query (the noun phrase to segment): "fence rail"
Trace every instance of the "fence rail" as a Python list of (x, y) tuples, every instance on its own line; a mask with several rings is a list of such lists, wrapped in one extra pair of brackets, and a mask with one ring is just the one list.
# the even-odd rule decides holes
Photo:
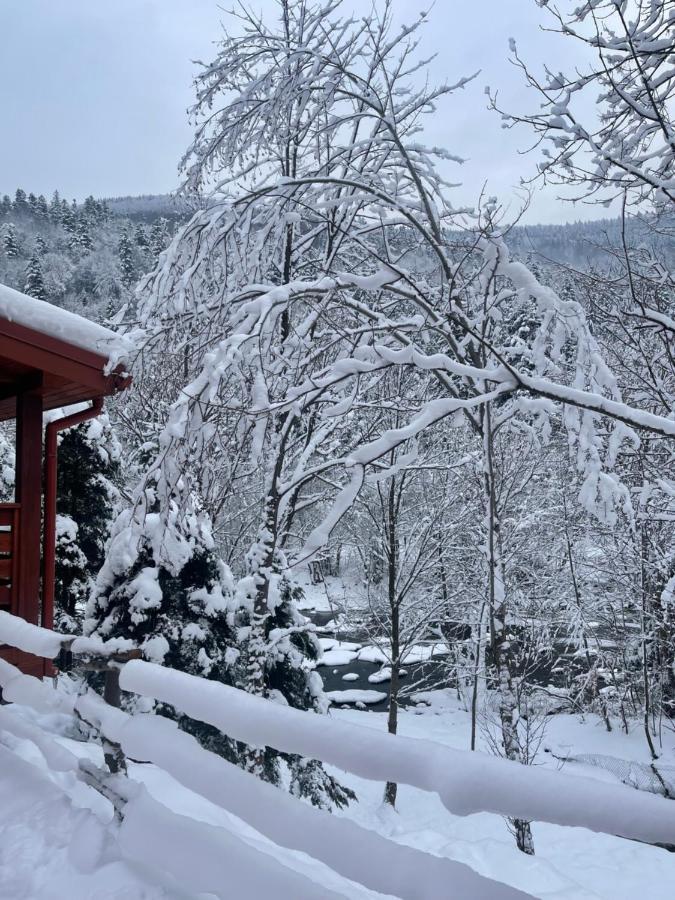
[[(137, 659), (131, 643), (59, 635), (0, 612), (0, 641), (34, 654), (54, 659), (63, 648), (103, 668), (115, 669), (121, 689), (163, 702), (251, 746), (264, 746), (324, 761), (366, 779), (404, 783), (437, 794), (450, 812), (461, 815), (484, 812), (589, 829), (652, 843), (672, 843), (675, 839), (675, 803), (625, 787), (517, 764), (475, 752), (453, 750), (434, 742), (378, 733), (369, 728), (289, 708), (231, 687)], [(410, 900), (447, 897), (451, 885), (454, 897), (508, 900), (529, 895), (478, 874), (463, 864), (396, 843), (347, 819), (312, 807), (208, 751), (172, 721), (157, 715), (130, 715), (110, 705), (92, 690), (74, 698), (58, 693), (49, 685), (0, 660), (0, 686), (6, 701), (78, 715), (100, 731), (105, 748), (119, 748), (128, 758), (152, 762), (185, 786), (246, 822), (276, 846), (307, 854), (338, 874), (370, 890)], [(0, 710), (0, 726), (34, 742), (51, 768), (71, 770), (110, 799), (116, 812), (119, 845), (125, 856), (172, 872), (180, 883), (182, 872), (191, 872), (190, 889), (243, 898), (266, 896), (261, 878), (269, 895), (294, 899), (339, 896), (246, 842), (237, 834), (177, 815), (148, 796), (138, 783), (78, 759), (48, 734), (5, 709)], [(238, 873), (237, 890), (233, 890), (233, 872)], [(191, 877), (198, 870), (198, 885)]]

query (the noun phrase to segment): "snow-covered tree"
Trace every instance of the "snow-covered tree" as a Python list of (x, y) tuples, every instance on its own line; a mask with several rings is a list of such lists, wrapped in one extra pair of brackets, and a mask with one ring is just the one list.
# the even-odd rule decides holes
[(128, 287), (135, 281), (136, 273), (133, 256), (131, 241), (128, 232), (123, 232), (120, 238), (118, 246), (119, 267), (121, 272), (121, 279), (123, 284)]
[(153, 223), (150, 234), (149, 241), (149, 247), (156, 260), (160, 253), (168, 246), (170, 237), (167, 218), (161, 217)]
[[(625, 404), (578, 301), (559, 296), (511, 257), (499, 229), (499, 206), (488, 198), (473, 217), (454, 209), (433, 158), (454, 159), (448, 152), (423, 148), (418, 139), (420, 117), (468, 79), (437, 89), (414, 86), (416, 25), (392, 35), (390, 5), (360, 25), (337, 19), (338, 3), (327, 7), (281, 2), (278, 29), (244, 11), (241, 35), (227, 38), (219, 56), (198, 81), (197, 136), (186, 158), (186, 190), (201, 193), (199, 210), (181, 231), (142, 290), (139, 312), (149, 334), (144, 360), (172, 355), (170, 390), (176, 400), (161, 441), (159, 492), (169, 498), (181, 480), (193, 481), (225, 531), (251, 543), (242, 568), (255, 587), (254, 614), (248, 645), (247, 688), (265, 693), (265, 634), (274, 582), (283, 577), (288, 558), (299, 563), (319, 551), (361, 491), (365, 477), (394, 451), (459, 415), (477, 445), (481, 457), (486, 599), (499, 700), (502, 748), (509, 758), (526, 761), (518, 733), (513, 597), (505, 564), (504, 506), (500, 499), (499, 432), (507, 427), (544, 441), (552, 416), (565, 424), (581, 478), (580, 501), (587, 512), (612, 522), (626, 501), (626, 488), (610, 471), (625, 440), (636, 443), (631, 427), (646, 427), (663, 436), (675, 433), (670, 419)], [(425, 388), (401, 400), (405, 414), (399, 427), (370, 431), (359, 417), (383, 372), (401, 369), (415, 371)], [(533, 850), (528, 823), (516, 823), (520, 849)], [(619, 423), (610, 431), (601, 423), (604, 414)]]
[[(602, 242), (606, 251), (602, 270), (576, 279), (578, 291), (593, 318), (602, 352), (612, 365), (622, 394), (638, 407), (669, 419), (675, 406), (675, 368), (672, 351), (675, 322), (673, 302), (672, 217), (675, 206), (672, 177), (675, 170), (674, 73), (667, 65), (675, 47), (675, 2), (656, 3), (600, 0), (579, 5), (542, 5), (552, 29), (585, 47), (589, 60), (585, 68), (565, 71), (549, 63), (540, 78), (512, 43), (512, 54), (540, 101), (538, 112), (527, 115), (504, 114), (505, 124), (525, 123), (541, 138), (542, 154), (538, 178), (575, 189), (572, 196), (607, 205), (613, 200), (621, 201), (620, 229)], [(652, 756), (657, 756), (648, 721), (656, 708), (671, 714), (674, 706), (675, 615), (670, 602), (663, 602), (663, 592), (675, 567), (675, 558), (669, 524), (674, 513), (675, 475), (672, 465), (672, 441), (659, 434), (642, 434), (618, 463), (619, 475), (630, 491), (629, 527), (617, 545), (616, 569), (623, 570), (627, 560), (632, 558), (632, 603), (639, 599), (642, 634), (641, 673), (632, 694), (642, 696), (645, 734)]]
[(45, 239), (42, 235), (38, 234), (35, 240), (35, 255), (41, 258), (45, 256), (49, 249), (47, 243)]
[(42, 271), (39, 255), (35, 254), (29, 260), (25, 275), (25, 281), (23, 287), (23, 291), (27, 294), (41, 300), (46, 300), (47, 296)]
[(24, 216), (30, 214), (30, 208), (25, 190), (21, 188), (16, 188), (13, 204), (13, 210), (17, 215)]
[(84, 606), (88, 598), (92, 583), (87, 559), (78, 543), (78, 525), (71, 517), (57, 514), (56, 523), (55, 607), (55, 629), (63, 633), (78, 634), (81, 629)]
[(15, 451), (13, 442), (6, 429), (6, 425), (0, 428), (0, 501), (5, 502), (13, 502), (14, 497), (15, 479)]
[(5, 227), (3, 235), (3, 250), (8, 259), (18, 258), (19, 254), (19, 248), (16, 228), (12, 222)]
[[(116, 520), (104, 565), (97, 578), (87, 608), (84, 633), (131, 639), (142, 651), (145, 659), (210, 679), (240, 687), (246, 684), (247, 654), (245, 648), (253, 613), (250, 579), (236, 581), (216, 553), (208, 517), (198, 509), (194, 496), (170, 501), (168, 510), (159, 511), (158, 495), (150, 475), (132, 508), (122, 512)], [(273, 616), (268, 621), (266, 671), (270, 697), (300, 709), (325, 708), (320, 679), (308, 665), (309, 655), (318, 656), (319, 649), (291, 600), (292, 585), (278, 580)], [(324, 771), (319, 762), (284, 754), (267, 747), (256, 751), (238, 745), (213, 728), (193, 721), (174, 710), (158, 709), (175, 717), (208, 748), (246, 766), (255, 758), (258, 775), (276, 783), (287, 780), (291, 791), (319, 806), (344, 805), (355, 796)]]
[(55, 599), (57, 618), (61, 616), (69, 632), (76, 631), (81, 627), (84, 606), (94, 580), (105, 560), (105, 551), (118, 502), (118, 491), (114, 483), (119, 476), (121, 448), (107, 415), (103, 414), (96, 419), (67, 430), (60, 435), (58, 461), (56, 583)]

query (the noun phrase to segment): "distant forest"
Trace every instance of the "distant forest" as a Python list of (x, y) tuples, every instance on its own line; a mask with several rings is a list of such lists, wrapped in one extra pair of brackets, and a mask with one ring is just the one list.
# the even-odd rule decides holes
[[(6, 194), (0, 201), (0, 283), (102, 322), (111, 320), (130, 299), (139, 277), (153, 269), (162, 250), (167, 246), (179, 225), (189, 219), (194, 210), (187, 201), (167, 194), (95, 199), (92, 195), (80, 203), (66, 200), (55, 190), (50, 200), (19, 188), (12, 197)], [(612, 218), (585, 222), (579, 221), (561, 225), (514, 226), (509, 232), (508, 243), (514, 256), (532, 262), (559, 264), (585, 271), (609, 268), (621, 239), (621, 219)], [(651, 227), (647, 238), (661, 254), (672, 252), (672, 243), (664, 239), (662, 245)], [(640, 219), (631, 219), (631, 243), (639, 242)]]
[(5, 195), (0, 201), (0, 282), (35, 297), (87, 315), (91, 319), (102, 321), (110, 320), (128, 300), (139, 277), (152, 269), (186, 213), (169, 196), (107, 199), (95, 199), (92, 195), (80, 203), (66, 200), (55, 190), (50, 200), (19, 188), (12, 197)]

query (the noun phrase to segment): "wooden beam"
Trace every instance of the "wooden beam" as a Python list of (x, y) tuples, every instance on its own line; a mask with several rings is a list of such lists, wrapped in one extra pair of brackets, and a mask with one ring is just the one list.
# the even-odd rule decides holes
[(11, 322), (0, 317), (0, 358), (36, 370), (53, 374), (73, 382), (93, 388), (97, 396), (112, 392), (109, 388), (106, 392), (106, 384), (110, 379), (103, 374), (109, 359), (105, 356), (77, 346), (55, 337), (37, 331), (15, 322)]
[(42, 385), (42, 372), (37, 372), (23, 376), (18, 379), (4, 383), (0, 387), (0, 402), (6, 400), (16, 398), (19, 394), (30, 390), (39, 389)]
[(38, 624), (40, 612), (42, 469), (42, 423), (43, 405), (39, 390), (22, 392), (17, 399), (16, 450), (16, 475), (15, 488), (16, 502), (20, 504), (18, 546), (17, 582), (13, 591), (15, 608), (12, 612), (33, 624)]

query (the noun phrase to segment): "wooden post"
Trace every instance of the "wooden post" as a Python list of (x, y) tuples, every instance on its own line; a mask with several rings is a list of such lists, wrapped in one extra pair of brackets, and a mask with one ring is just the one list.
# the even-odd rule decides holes
[(16, 502), (20, 504), (19, 527), (19, 558), (17, 568), (18, 582), (14, 591), (16, 607), (13, 612), (33, 624), (39, 624), (40, 606), (41, 539), (42, 477), (42, 425), (43, 403), (39, 391), (31, 390), (20, 394), (17, 398), (16, 439), (16, 471), (15, 494)]

